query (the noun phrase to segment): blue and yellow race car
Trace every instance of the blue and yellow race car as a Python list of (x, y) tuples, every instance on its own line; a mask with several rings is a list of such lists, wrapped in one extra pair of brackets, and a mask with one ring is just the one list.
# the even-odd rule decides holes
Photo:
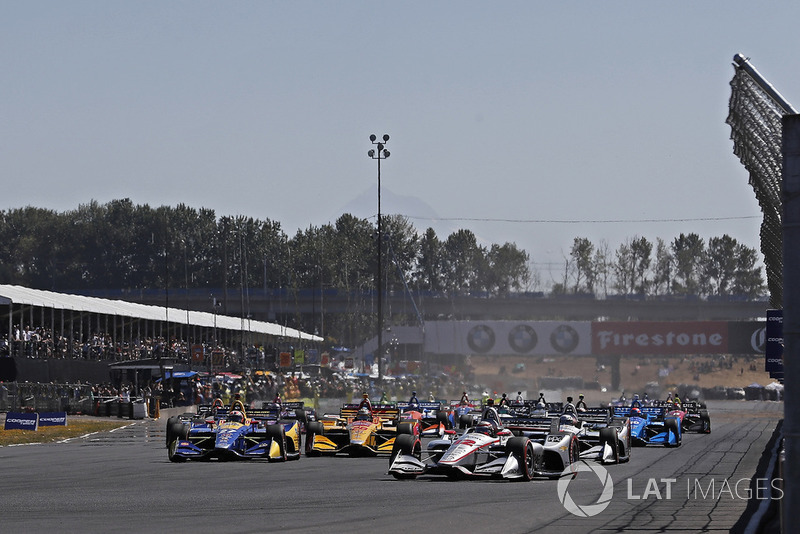
[(305, 422), (305, 412), (301, 409), (287, 410), (286, 406), (276, 405), (267, 405), (262, 409), (246, 412), (243, 403), (234, 403), (231, 408), (217, 408), (213, 411), (187, 421), (172, 421), (168, 423), (167, 434), (172, 438), (168, 446), (168, 457), (171, 462), (182, 462), (190, 459), (205, 460), (216, 459), (220, 460), (233, 459), (265, 459), (276, 462), (300, 459), (302, 426)]

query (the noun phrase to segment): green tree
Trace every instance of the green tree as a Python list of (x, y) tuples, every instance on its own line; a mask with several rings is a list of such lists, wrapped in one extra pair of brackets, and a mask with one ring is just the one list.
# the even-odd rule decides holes
[(705, 255), (705, 247), (704, 240), (698, 235), (694, 233), (686, 234), (682, 233), (672, 241), (671, 250), (675, 265), (675, 273), (673, 279), (673, 291), (678, 294), (699, 295), (701, 290), (700, 271), (700, 266)]

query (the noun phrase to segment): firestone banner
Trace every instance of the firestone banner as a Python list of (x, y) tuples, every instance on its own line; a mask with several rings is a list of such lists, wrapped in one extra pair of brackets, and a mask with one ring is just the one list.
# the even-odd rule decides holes
[(720, 321), (707, 321), (703, 322), (597, 322), (592, 324), (592, 354), (637, 355), (714, 354), (725, 354), (730, 352), (729, 347), (728, 322)]

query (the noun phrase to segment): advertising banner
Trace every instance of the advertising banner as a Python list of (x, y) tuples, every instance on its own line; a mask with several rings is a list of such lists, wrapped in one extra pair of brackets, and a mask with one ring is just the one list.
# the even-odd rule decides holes
[(39, 414), (39, 426), (67, 426), (67, 412), (43, 412)]
[(765, 360), (765, 369), (774, 378), (773, 374), (781, 374), (777, 377), (782, 377), (783, 369), (783, 351), (784, 347), (783, 330), (783, 310), (779, 309), (767, 309), (766, 337)]
[(7, 412), (4, 429), (9, 430), (17, 429), (24, 430), (31, 430), (35, 431), (38, 430), (39, 422), (39, 413), (29, 413)]
[(195, 344), (191, 346), (192, 361), (198, 363), (204, 361), (204, 352), (203, 345), (199, 344)]
[(279, 363), (280, 367), (292, 367), (292, 354), (289, 352), (281, 352), (279, 355)]
[(730, 354), (745, 355), (762, 355), (765, 353), (766, 335), (766, 323), (763, 319), (758, 321), (741, 321), (728, 323), (728, 346)]
[(702, 322), (592, 322), (592, 354), (633, 355), (728, 354), (728, 323), (721, 321), (706, 321)]
[(591, 355), (591, 322), (529, 321), (435, 321), (426, 323), (425, 352), (437, 354), (515, 355)]
[(304, 349), (295, 349), (294, 352), (294, 363), (298, 365), (304, 365), (305, 363), (305, 353)]

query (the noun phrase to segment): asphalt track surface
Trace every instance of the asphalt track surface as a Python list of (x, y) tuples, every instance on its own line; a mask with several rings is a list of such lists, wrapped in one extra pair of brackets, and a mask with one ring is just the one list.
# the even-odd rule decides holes
[[(727, 532), (745, 512), (747, 493), (758, 462), (784, 409), (781, 402), (709, 402), (713, 433), (707, 435), (685, 434), (682, 446), (670, 449), (660, 447), (634, 448), (630, 463), (608, 466), (607, 472), (613, 482), (613, 494), (604, 510), (591, 517), (579, 517), (568, 512), (559, 499), (556, 480), (517, 482), (482, 480), (456, 481), (427, 477), (401, 482), (387, 475), (387, 458), (322, 457), (277, 464), (258, 461), (170, 463), (165, 449), (164, 420), (135, 422), (121, 429), (59, 443), (0, 448), (3, 484), (1, 493), (0, 532), (359, 532), (404, 533), (425, 531), (470, 532)], [(586, 471), (571, 479), (562, 479), (568, 497), (579, 507), (601, 504), (603, 484), (597, 474)]]

